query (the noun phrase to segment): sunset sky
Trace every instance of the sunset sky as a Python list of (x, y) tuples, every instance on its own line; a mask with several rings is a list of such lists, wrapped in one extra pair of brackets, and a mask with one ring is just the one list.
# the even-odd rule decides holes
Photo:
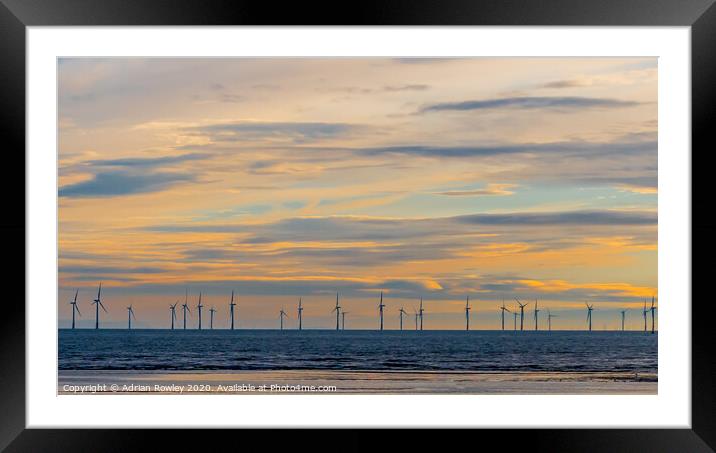
[(530, 303), (526, 324), (533, 328), (533, 303), (540, 300), (540, 329), (547, 329), (546, 309), (552, 310), (554, 329), (583, 329), (586, 325), (585, 301), (594, 304), (593, 329), (618, 328), (621, 309), (628, 308), (627, 328), (642, 329), (641, 304), (657, 294), (657, 58), (405, 58), (65, 59), (58, 60), (59, 138), (59, 326), (68, 327), (71, 312), (68, 302), (79, 287), (80, 327), (94, 326), (94, 312), (90, 303), (103, 281), (104, 327), (126, 327), (127, 306), (133, 303), (138, 327), (169, 327), (169, 304), (183, 299), (186, 287), (193, 312), (200, 290), (206, 307), (217, 307), (216, 327), (226, 328), (230, 291), (238, 292), (238, 328), (277, 328), (280, 308), (288, 311), (287, 327), (295, 327), (297, 299), (303, 297), (305, 328), (333, 328), (336, 290), (351, 328), (378, 328), (378, 293), (385, 292), (386, 328), (398, 328), (398, 308), (411, 312), (425, 298), (425, 329), (463, 329), (465, 297), (471, 297), (473, 329), (499, 329), (501, 300), (514, 310), (516, 297)]

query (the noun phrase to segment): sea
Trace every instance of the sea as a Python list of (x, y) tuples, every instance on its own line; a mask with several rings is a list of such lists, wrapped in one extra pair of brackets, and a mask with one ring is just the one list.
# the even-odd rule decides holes
[(58, 365), (60, 370), (180, 370), (184, 371), (237, 370), (310, 370), (529, 372), (618, 372), (657, 373), (657, 334), (632, 331), (449, 331), (427, 330), (423, 331), (315, 330), (238, 330), (58, 329)]

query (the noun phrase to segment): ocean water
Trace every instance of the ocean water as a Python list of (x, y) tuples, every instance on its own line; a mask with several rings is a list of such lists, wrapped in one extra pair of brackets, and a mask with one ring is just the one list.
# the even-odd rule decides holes
[(58, 353), (60, 370), (361, 370), (384, 371), (604, 371), (657, 372), (657, 335), (640, 332), (580, 331), (411, 331), (254, 330), (126, 330), (60, 329)]

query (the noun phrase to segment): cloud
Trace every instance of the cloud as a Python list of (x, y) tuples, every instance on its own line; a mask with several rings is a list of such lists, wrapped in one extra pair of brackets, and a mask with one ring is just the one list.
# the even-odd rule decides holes
[(59, 196), (73, 198), (90, 198), (137, 194), (161, 191), (175, 184), (194, 180), (194, 176), (183, 173), (166, 173), (162, 172), (136, 173), (121, 170), (117, 171), (98, 172), (91, 180), (59, 187)]
[(235, 122), (233, 123), (220, 123), (190, 128), (191, 132), (210, 137), (213, 141), (220, 142), (248, 141), (273, 139), (293, 141), (297, 143), (339, 137), (346, 135), (357, 130), (360, 126), (344, 123), (314, 122)]
[(167, 166), (184, 162), (206, 159), (211, 156), (207, 154), (194, 153), (175, 156), (168, 156), (153, 158), (127, 158), (100, 160), (91, 160), (86, 162), (86, 164), (99, 167), (131, 167), (135, 168), (140, 167), (150, 168)]
[(517, 186), (513, 184), (488, 184), (486, 188), (467, 190), (457, 190), (438, 192), (435, 195), (454, 196), (505, 196), (514, 194), (514, 191), (508, 190)]
[(387, 86), (383, 87), (383, 91), (389, 92), (412, 91), (427, 91), (430, 87), (429, 85), (421, 84), (407, 84), (405, 85), (391, 86)]
[(458, 221), (472, 224), (489, 225), (529, 225), (534, 226), (545, 225), (657, 225), (657, 212), (639, 212), (603, 210), (584, 211), (549, 212), (543, 213), (521, 213), (499, 214), (478, 214), (455, 217)]
[(500, 98), (480, 100), (473, 100), (458, 102), (433, 104), (422, 108), (420, 112), (455, 111), (488, 110), (509, 108), (530, 110), (535, 109), (547, 109), (557, 111), (564, 111), (595, 108), (614, 108), (635, 106), (641, 104), (638, 102), (604, 98), (570, 97), (510, 97), (508, 98)]
[(540, 86), (542, 88), (559, 89), (566, 88), (570, 88), (583, 87), (591, 85), (589, 81), (581, 79), (574, 79), (570, 80), (558, 80), (546, 83)]

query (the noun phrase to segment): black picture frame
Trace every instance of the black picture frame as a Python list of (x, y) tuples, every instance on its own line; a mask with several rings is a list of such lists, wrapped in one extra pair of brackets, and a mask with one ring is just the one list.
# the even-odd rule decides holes
[[(24, 183), (24, 172), (25, 124), (25, 35), (27, 26), (156, 25), (506, 25), (554, 26), (691, 26), (692, 99), (692, 241), (702, 239), (692, 253), (692, 429), (517, 430), (513, 433), (500, 430), (484, 430), (464, 436), (481, 445), (501, 444), (541, 451), (646, 451), (703, 452), (716, 450), (716, 392), (713, 378), (716, 374), (716, 362), (707, 309), (709, 302), (703, 290), (707, 273), (715, 269), (704, 257), (713, 255), (716, 225), (710, 220), (711, 196), (705, 179), (713, 127), (710, 120), (716, 118), (716, 7), (713, 0), (520, 0), (366, 1), (347, 3), (262, 2), (239, 0), (198, 1), (194, 0), (0, 0), (0, 81), (0, 107), (5, 156), (4, 201), (6, 210), (0, 221), (6, 239), (5, 249), (16, 253), (5, 257), (7, 282), (18, 282), (24, 275), (25, 252), (19, 251), (25, 237), (25, 200), (15, 195)], [(9, 451), (140, 451), (154, 448), (153, 441), (161, 440), (164, 451), (179, 445), (183, 449), (196, 445), (205, 450), (212, 444), (230, 441), (237, 447), (258, 441), (271, 444), (271, 448), (304, 443), (310, 448), (326, 447), (341, 450), (365, 450), (376, 446), (376, 439), (362, 431), (344, 432), (337, 430), (317, 443), (317, 437), (295, 432), (274, 436), (265, 432), (243, 433), (239, 444), (235, 433), (228, 430), (205, 436), (185, 430), (95, 430), (25, 429), (25, 313), (23, 305), (5, 300), (0, 318), (0, 448)], [(446, 435), (400, 433), (380, 441), (382, 447), (404, 448), (435, 446), (445, 448)]]

